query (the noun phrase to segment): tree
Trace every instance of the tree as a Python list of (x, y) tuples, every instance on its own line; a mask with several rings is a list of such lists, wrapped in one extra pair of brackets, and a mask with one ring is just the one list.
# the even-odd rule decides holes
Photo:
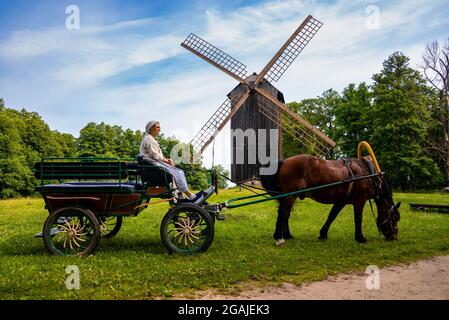
[(431, 117), (428, 111), (429, 98), (427, 94), (428, 88), (425, 81), (419, 72), (409, 67), (409, 58), (398, 51), (389, 57), (383, 64), (383, 68), (380, 73), (373, 75), (373, 107), (370, 116), (373, 126), (371, 138), (371, 143), (382, 168), (388, 175), (393, 186), (399, 187), (403, 190), (428, 187), (435, 183), (438, 176), (438, 168), (432, 159), (426, 155), (424, 150), (427, 134), (427, 123)]
[(75, 157), (77, 156), (78, 148), (77, 141), (75, 137), (74, 137), (70, 134), (65, 133), (61, 133), (55, 130), (52, 133), (52, 134), (55, 140), (59, 145), (59, 147), (63, 157)]
[(357, 88), (355, 84), (351, 84), (343, 90), (342, 97), (335, 110), (335, 141), (337, 142), (338, 152), (340, 155), (348, 157), (356, 157), (357, 153), (357, 146), (360, 141), (368, 140), (372, 131), (372, 122), (369, 116), (371, 108), (371, 99), (372, 95), (365, 83), (360, 83)]
[[(291, 109), (310, 122), (314, 126), (330, 137), (332, 138), (336, 135), (334, 124), (335, 114), (335, 110), (340, 101), (341, 97), (339, 93), (333, 89), (329, 89), (319, 96), (317, 98), (305, 99), (299, 102), (292, 102), (288, 104)], [(309, 152), (304, 147), (300, 146), (296, 140), (287, 134), (283, 134), (283, 152), (285, 158), (297, 154)], [(333, 158), (333, 151), (331, 151), (330, 158)]]
[(78, 139), (78, 152), (79, 156), (106, 157), (113, 157), (134, 159), (138, 155), (141, 141), (143, 134), (138, 130), (135, 132), (130, 129), (123, 130), (121, 126), (116, 125), (112, 126), (103, 122), (99, 124), (90, 121), (85, 127), (80, 130), (80, 135)]
[(56, 131), (51, 131), (49, 127), (36, 112), (29, 112), (24, 109), (19, 111), (14, 109), (6, 108), (2, 99), (0, 101), (0, 198), (4, 198), (22, 195), (31, 195), (34, 191), (37, 182), (33, 174), (34, 163), (39, 161), (45, 157), (54, 157), (73, 156), (76, 152), (75, 138), (69, 134), (62, 134)]
[(0, 103), (0, 198), (7, 198), (17, 196), (21, 194), (29, 194), (33, 191), (31, 182), (32, 178), (32, 173), (26, 162), (26, 159), (20, 133), (16, 126), (16, 122), (10, 115), (8, 111), (4, 106), (3, 103)]
[(445, 169), (446, 182), (446, 186), (449, 186), (449, 38), (441, 45), (436, 41), (426, 45), (425, 51), (423, 55), (423, 61), (421, 68), (426, 79), (437, 92), (438, 96), (438, 103), (433, 105), (432, 114), (439, 132), (429, 141), (430, 147), (439, 157), (443, 164)]
[(117, 132), (113, 127), (102, 122), (99, 124), (93, 123), (95, 122), (90, 122), (84, 127), (80, 130), (80, 134), (78, 140), (78, 148), (79, 156), (87, 157), (90, 156), (117, 157), (116, 151), (116, 147), (113, 142), (117, 140), (115, 136)]

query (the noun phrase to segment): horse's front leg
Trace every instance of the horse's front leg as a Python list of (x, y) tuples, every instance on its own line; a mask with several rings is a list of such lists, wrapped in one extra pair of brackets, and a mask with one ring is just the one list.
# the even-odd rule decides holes
[(295, 198), (289, 198), (284, 198), (279, 200), (280, 202), (278, 210), (278, 215), (276, 224), (276, 228), (273, 236), (277, 246), (285, 242), (285, 239), (289, 239), (293, 238), (290, 232), (288, 222), (290, 214)]
[(326, 240), (327, 238), (328, 231), (332, 223), (343, 208), (344, 208), (345, 204), (334, 204), (330, 212), (326, 221), (320, 230), (320, 234), (319, 239), (322, 240)]
[(363, 243), (367, 242), (367, 239), (363, 236), (362, 229), (362, 223), (363, 209), (366, 201), (367, 200), (363, 201), (354, 202), (354, 213), (355, 233), (355, 240), (359, 242), (359, 243)]

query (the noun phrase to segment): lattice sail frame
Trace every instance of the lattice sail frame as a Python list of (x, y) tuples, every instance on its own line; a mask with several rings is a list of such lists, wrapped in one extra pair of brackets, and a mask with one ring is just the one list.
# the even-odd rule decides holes
[(204, 150), (212, 141), (219, 132), (229, 120), (237, 111), (247, 98), (250, 92), (247, 89), (243, 94), (232, 99), (227, 98), (214, 113), (203, 126), (200, 130), (195, 136), (190, 143), (193, 147), (195, 152), (201, 154)]
[(298, 32), (294, 34), (294, 37), (290, 43), (285, 49), (282, 53), (279, 58), (268, 71), (265, 77), (270, 82), (275, 82), (279, 80), (279, 79), (293, 62), (296, 58), (319, 30), (323, 24), (319, 21), (313, 18), (311, 18), (302, 29)]
[(280, 108), (276, 107), (270, 100), (260, 94), (258, 96), (259, 106), (258, 111), (275, 123), (307, 149), (307, 153), (320, 158), (325, 157), (334, 146), (330, 144), (319, 136), (313, 133), (311, 130), (301, 123), (292, 118), (289, 114)]
[(241, 82), (246, 78), (247, 73), (245, 65), (216, 47), (209, 43), (205, 40), (199, 37), (192, 33), (191, 32), (181, 45), (182, 46), (200, 57), (214, 65), (223, 71), (236, 78)]
[(194, 147), (195, 152), (202, 153), (203, 148), (212, 137), (214, 137), (214, 134), (218, 129), (221, 123), (229, 116), (231, 109), (232, 103), (230, 99), (226, 99), (209, 119), (195, 136), (190, 143)]

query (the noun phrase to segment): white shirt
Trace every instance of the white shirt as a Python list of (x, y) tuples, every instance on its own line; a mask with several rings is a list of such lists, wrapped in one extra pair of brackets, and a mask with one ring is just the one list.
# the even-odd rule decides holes
[(144, 157), (144, 159), (151, 160), (155, 161), (154, 160), (163, 162), (164, 158), (160, 147), (159, 144), (153, 136), (149, 134), (145, 134), (142, 140), (140, 148), (140, 156)]

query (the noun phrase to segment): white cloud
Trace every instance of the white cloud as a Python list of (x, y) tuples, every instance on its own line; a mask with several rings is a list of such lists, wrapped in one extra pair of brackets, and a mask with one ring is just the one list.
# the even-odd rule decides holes
[(178, 36), (172, 35), (168, 35), (144, 40), (139, 44), (128, 54), (127, 59), (127, 63), (131, 66), (141, 65), (158, 61), (171, 57), (178, 55), (182, 50), (179, 44), (182, 42), (183, 38)]

